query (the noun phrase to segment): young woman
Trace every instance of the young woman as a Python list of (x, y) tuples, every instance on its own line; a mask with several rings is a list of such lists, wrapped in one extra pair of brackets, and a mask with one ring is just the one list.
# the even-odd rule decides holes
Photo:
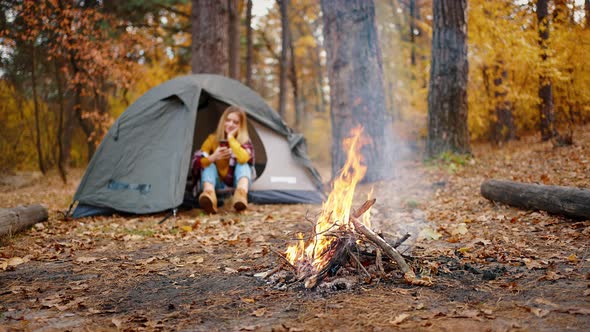
[(217, 209), (217, 199), (214, 189), (222, 189), (226, 187), (234, 187), (233, 206), (238, 212), (247, 209), (247, 193), (252, 174), (251, 168), (254, 156), (254, 150), (248, 134), (245, 110), (235, 106), (230, 106), (225, 110), (220, 119), (215, 133), (210, 134), (204, 142), (200, 150), (195, 153), (192, 163), (193, 174), (200, 177), (203, 191), (199, 197), (199, 206), (209, 213), (215, 213)]

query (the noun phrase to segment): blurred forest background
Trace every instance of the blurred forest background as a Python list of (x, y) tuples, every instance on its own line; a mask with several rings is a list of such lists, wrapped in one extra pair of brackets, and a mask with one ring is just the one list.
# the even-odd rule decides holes
[[(229, 64), (224, 74), (244, 82), (264, 97), (284, 118), (289, 125), (306, 136), (311, 159), (318, 163), (330, 163), (331, 130), (334, 120), (330, 105), (329, 65), (323, 19), (331, 1), (307, 0), (231, 0), (227, 2), (196, 0), (83, 0), (0, 0), (0, 172), (20, 170), (58, 170), (65, 182), (69, 168), (84, 167), (114, 120), (132, 103), (147, 90), (173, 77), (195, 72), (194, 59), (204, 59), (194, 42), (197, 33), (203, 39), (226, 38), (227, 53), (218, 55)], [(519, 136), (540, 133), (539, 139), (553, 139), (555, 144), (571, 144), (572, 126), (590, 121), (590, 0), (470, 0), (466, 11), (468, 75), (467, 87), (468, 142), (485, 141), (500, 145)], [(385, 103), (386, 122), (402, 141), (424, 142), (428, 138), (429, 84), (433, 54), (434, 9), (439, 0), (374, 0), (374, 10)], [(228, 19), (206, 27), (198, 18), (208, 14), (215, 3), (224, 3), (221, 13)], [(550, 127), (544, 127), (543, 121), (551, 121)]]

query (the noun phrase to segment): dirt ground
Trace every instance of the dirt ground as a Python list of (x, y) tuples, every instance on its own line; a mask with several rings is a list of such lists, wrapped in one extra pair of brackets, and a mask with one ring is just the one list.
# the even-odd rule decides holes
[(307, 232), (321, 205), (253, 205), (244, 213), (238, 214), (224, 208), (218, 215), (207, 216), (197, 209), (183, 212), (162, 224), (157, 224), (165, 215), (101, 217), (62, 221), (59, 212), (67, 209), (82, 171), (73, 172), (71, 184), (63, 185), (55, 174), (44, 177), (28, 173), (13, 174), (0, 180), (0, 208), (40, 202), (50, 209), (49, 221), (35, 225), (28, 231), (0, 239), (0, 331), (76, 331), (137, 330), (226, 331), (387, 331), (391, 330), (430, 331), (528, 331), (587, 330), (590, 325), (590, 221), (572, 220), (536, 211), (525, 211), (488, 201), (479, 194), (479, 187), (485, 179), (501, 179), (590, 188), (590, 126), (576, 128), (574, 146), (553, 148), (550, 143), (540, 143), (538, 137), (528, 137), (501, 147), (474, 145), (474, 159), (451, 158), (435, 165), (409, 160), (396, 165), (395, 179), (360, 187), (356, 199), (359, 206), (373, 186), (377, 203), (371, 211), (374, 229), (392, 241), (407, 231), (413, 235), (400, 248), (416, 272), (434, 279), (433, 287), (419, 287), (406, 284), (396, 268), (383, 278), (360, 280), (350, 288), (307, 290), (296, 283), (287, 288), (254, 275), (275, 268), (282, 260), (272, 251), (284, 251), (297, 231)]

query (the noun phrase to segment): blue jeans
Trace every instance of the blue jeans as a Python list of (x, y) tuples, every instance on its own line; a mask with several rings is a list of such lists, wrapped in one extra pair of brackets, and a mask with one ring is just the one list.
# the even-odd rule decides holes
[[(201, 175), (201, 191), (203, 188), (203, 184), (206, 182), (213, 184), (216, 190), (224, 189), (228, 187), (220, 178), (215, 163), (213, 163), (202, 170)], [(241, 178), (246, 177), (250, 185), (252, 174), (250, 165), (246, 163), (242, 164), (238, 163), (235, 168), (234, 173), (234, 179), (233, 188), (237, 187), (237, 183)]]

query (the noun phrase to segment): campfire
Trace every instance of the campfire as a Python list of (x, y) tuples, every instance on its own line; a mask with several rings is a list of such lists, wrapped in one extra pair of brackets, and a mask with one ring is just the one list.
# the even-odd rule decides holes
[(347, 150), (347, 160), (341, 172), (333, 185), (333, 189), (323, 206), (310, 234), (298, 233), (295, 244), (288, 247), (285, 253), (278, 253), (285, 259), (282, 265), (267, 273), (267, 277), (286, 266), (294, 273), (294, 280), (304, 283), (306, 288), (315, 288), (326, 278), (335, 276), (344, 267), (349, 267), (360, 271), (371, 279), (372, 277), (365, 267), (367, 257), (374, 259), (375, 265), (382, 275), (384, 273), (382, 257), (384, 253), (397, 264), (407, 282), (416, 285), (432, 285), (430, 280), (417, 278), (412, 269), (395, 247), (402, 243), (407, 237), (400, 239), (397, 244), (391, 245), (382, 237), (371, 230), (370, 215), (370, 210), (376, 200), (371, 198), (355, 210), (352, 206), (356, 186), (363, 178), (367, 169), (362, 163), (361, 147), (368, 142), (363, 136), (363, 130), (361, 126), (353, 130), (351, 137), (344, 140), (344, 145)]

